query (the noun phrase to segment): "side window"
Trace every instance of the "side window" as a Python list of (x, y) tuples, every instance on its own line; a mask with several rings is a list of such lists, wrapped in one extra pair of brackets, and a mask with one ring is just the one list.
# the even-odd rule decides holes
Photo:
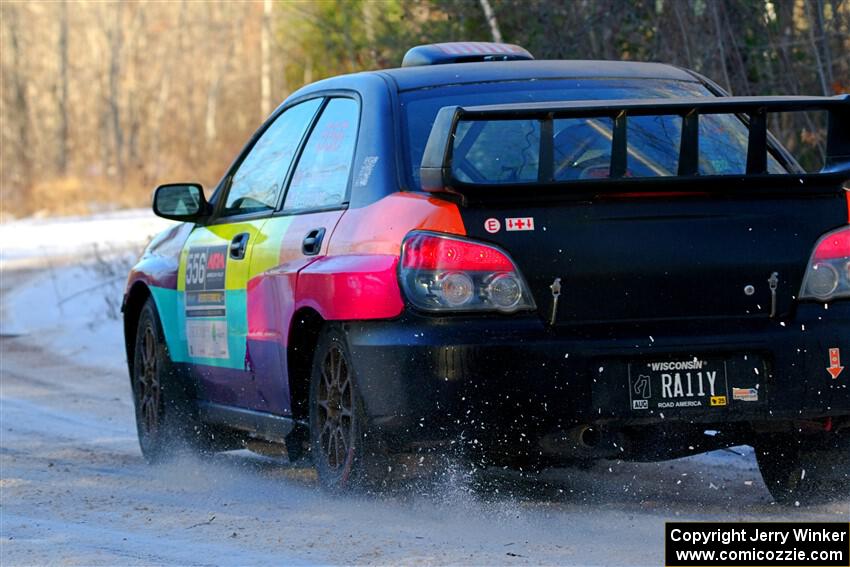
[(359, 106), (356, 101), (346, 98), (334, 98), (329, 101), (310, 136), (295, 169), (285, 200), (284, 210), (293, 210), (338, 205), (344, 200), (355, 146), (359, 116)]
[(321, 99), (313, 99), (287, 109), (273, 122), (257, 141), (239, 166), (232, 179), (225, 204), (225, 215), (266, 211), (275, 209), (287, 174), (298, 146), (313, 117), (321, 103)]

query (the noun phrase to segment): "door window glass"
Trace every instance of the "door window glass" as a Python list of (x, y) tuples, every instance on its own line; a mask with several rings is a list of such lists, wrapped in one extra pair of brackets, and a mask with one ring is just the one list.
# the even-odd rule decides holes
[(285, 201), (284, 210), (291, 210), (316, 208), (336, 205), (342, 203), (345, 197), (355, 145), (359, 115), (358, 102), (347, 98), (336, 98), (329, 101), (308, 140), (294, 172)]
[(287, 174), (298, 146), (321, 102), (321, 99), (313, 99), (292, 107), (285, 111), (272, 123), (255, 144), (238, 168), (232, 180), (225, 204), (225, 214), (234, 214), (258, 212), (275, 209)]

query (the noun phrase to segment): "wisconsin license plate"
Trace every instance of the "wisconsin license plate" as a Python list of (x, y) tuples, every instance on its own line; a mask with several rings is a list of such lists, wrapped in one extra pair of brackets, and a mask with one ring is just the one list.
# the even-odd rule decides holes
[(692, 358), (656, 360), (628, 363), (628, 372), (630, 403), (632, 411), (682, 409), (721, 409), (729, 405), (728, 369), (727, 360), (695, 357)]

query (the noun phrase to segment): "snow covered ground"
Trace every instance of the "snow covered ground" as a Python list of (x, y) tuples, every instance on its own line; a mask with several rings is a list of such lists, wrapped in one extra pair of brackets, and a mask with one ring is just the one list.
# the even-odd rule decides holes
[(147, 242), (151, 236), (174, 223), (154, 216), (148, 209), (136, 209), (81, 217), (43, 218), (28, 218), (0, 224), (0, 267), (5, 268), (32, 262), (61, 258), (74, 258), (83, 259), (90, 256), (96, 248), (103, 252), (131, 249), (140, 250), (140, 246)]
[(155, 217), (149, 210), (133, 210), (87, 217), (72, 217), (57, 219), (28, 219), (0, 224), (0, 269), (6, 274), (18, 273), (23, 270), (32, 274), (25, 282), (11, 286), (3, 297), (3, 316), (0, 320), (0, 335), (24, 334), (38, 338), (38, 344), (54, 353), (112, 371), (117, 371), (124, 367), (124, 358), (116, 355), (124, 348), (120, 320), (120, 305), (128, 270), (152, 236), (174, 223)]
[(3, 566), (57, 563), (94, 565), (141, 564), (230, 565), (261, 564), (512, 564), (663, 565), (663, 525), (666, 520), (850, 520), (850, 502), (795, 510), (775, 506), (764, 488), (749, 447), (657, 464), (602, 463), (589, 470), (552, 470), (536, 478), (489, 474), (485, 488), (473, 481), (462, 463), (449, 466), (436, 482), (405, 485), (382, 497), (333, 497), (318, 491), (312, 471), (242, 452), (201, 462), (190, 459), (154, 468), (143, 463), (136, 442), (118, 306), (127, 269), (149, 236), (169, 224), (141, 210), (87, 218), (19, 221), (0, 225), (2, 312), (0, 319), (0, 562)]

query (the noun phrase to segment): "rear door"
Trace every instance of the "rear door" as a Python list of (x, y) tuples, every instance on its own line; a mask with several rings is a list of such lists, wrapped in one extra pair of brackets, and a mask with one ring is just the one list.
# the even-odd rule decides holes
[(330, 237), (346, 206), (351, 168), (359, 124), (359, 102), (353, 98), (335, 97), (327, 100), (297, 159), (281, 211), (267, 221), (252, 255), (250, 269), (253, 276), (249, 300), (249, 350), (255, 372), (256, 386), (269, 411), (283, 416), (291, 412), (289, 382), (286, 378), (286, 351), (288, 329), (284, 328), (294, 310), (293, 298), (299, 272), (305, 267), (325, 255)]
[(287, 109), (272, 121), (242, 157), (230, 174), (219, 204), (217, 217), (209, 224), (195, 228), (185, 244), (181, 259), (179, 280), (184, 296), (184, 321), (187, 359), (193, 365), (201, 387), (201, 396), (208, 401), (246, 408), (264, 410), (268, 404), (256, 387), (246, 346), (248, 330), (247, 313), (247, 284), (251, 277), (251, 262), (254, 250), (262, 240), (262, 229), (279, 205), (283, 191), (283, 185), (297, 149), (322, 100), (315, 99)]

